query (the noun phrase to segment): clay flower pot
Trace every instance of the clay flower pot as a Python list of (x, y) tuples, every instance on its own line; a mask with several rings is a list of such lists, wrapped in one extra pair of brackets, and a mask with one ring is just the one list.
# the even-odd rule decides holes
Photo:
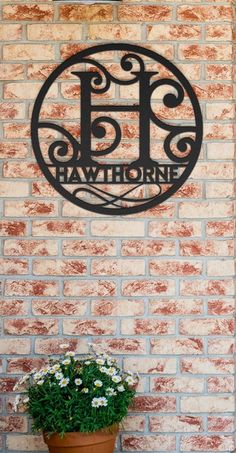
[(98, 431), (94, 433), (90, 433), (70, 432), (65, 434), (63, 438), (58, 434), (54, 434), (49, 437), (44, 432), (44, 440), (48, 447), (50, 453), (114, 453), (115, 442), (118, 431), (115, 431), (111, 433), (103, 431)]

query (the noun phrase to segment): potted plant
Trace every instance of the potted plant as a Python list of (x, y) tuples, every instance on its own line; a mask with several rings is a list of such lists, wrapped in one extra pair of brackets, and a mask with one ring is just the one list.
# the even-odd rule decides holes
[(24, 391), (23, 395), (17, 395), (14, 406), (15, 411), (22, 405), (33, 419), (33, 431), (43, 431), (44, 440), (48, 447), (50, 453), (113, 453), (119, 424), (127, 414), (128, 409), (135, 395), (135, 387), (138, 378), (130, 372), (125, 372), (121, 370), (116, 360), (105, 353), (98, 353), (94, 352), (82, 359), (76, 357), (74, 352), (68, 350), (58, 359), (49, 359), (48, 364), (38, 371), (34, 370), (22, 377), (15, 387), (15, 390)]

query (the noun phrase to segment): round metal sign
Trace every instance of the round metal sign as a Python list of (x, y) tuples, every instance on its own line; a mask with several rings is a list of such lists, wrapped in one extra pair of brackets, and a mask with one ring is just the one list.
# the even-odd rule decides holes
[(87, 210), (98, 213), (112, 215), (126, 215), (146, 210), (166, 200), (180, 188), (193, 170), (200, 152), (202, 141), (202, 114), (196, 95), (190, 83), (178, 68), (162, 56), (148, 49), (135, 45), (118, 43), (99, 45), (85, 49), (66, 60), (52, 72), (42, 87), (35, 102), (32, 115), (31, 130), (33, 150), (40, 167), (48, 181), (66, 199)]

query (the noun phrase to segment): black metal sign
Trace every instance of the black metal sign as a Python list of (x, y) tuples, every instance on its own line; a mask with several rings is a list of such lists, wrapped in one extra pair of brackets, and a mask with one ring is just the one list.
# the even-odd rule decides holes
[[(122, 215), (135, 213), (146, 210), (166, 200), (182, 186), (192, 171), (198, 158), (202, 142), (202, 115), (196, 95), (191, 85), (177, 67), (160, 55), (143, 47), (121, 43), (99, 45), (82, 51), (66, 60), (52, 72), (42, 87), (35, 102), (32, 117), (32, 144), (36, 158), (46, 178), (61, 195), (75, 204), (93, 212), (111, 215)], [(66, 115), (58, 116), (56, 123), (46, 115), (50, 105), (47, 94), (54, 85), (60, 94), (56, 102), (50, 101), (62, 110), (71, 109), (78, 112), (78, 116), (71, 121)]]

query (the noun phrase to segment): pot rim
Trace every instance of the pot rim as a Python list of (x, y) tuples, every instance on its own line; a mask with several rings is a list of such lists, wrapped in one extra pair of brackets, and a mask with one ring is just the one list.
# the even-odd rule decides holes
[(78, 446), (98, 444), (105, 443), (110, 440), (115, 439), (118, 433), (118, 427), (111, 432), (107, 430), (101, 430), (94, 432), (67, 432), (62, 438), (59, 433), (55, 433), (48, 437), (48, 433), (44, 432), (43, 433), (44, 442), (48, 445), (53, 446), (65, 446), (69, 445)]

